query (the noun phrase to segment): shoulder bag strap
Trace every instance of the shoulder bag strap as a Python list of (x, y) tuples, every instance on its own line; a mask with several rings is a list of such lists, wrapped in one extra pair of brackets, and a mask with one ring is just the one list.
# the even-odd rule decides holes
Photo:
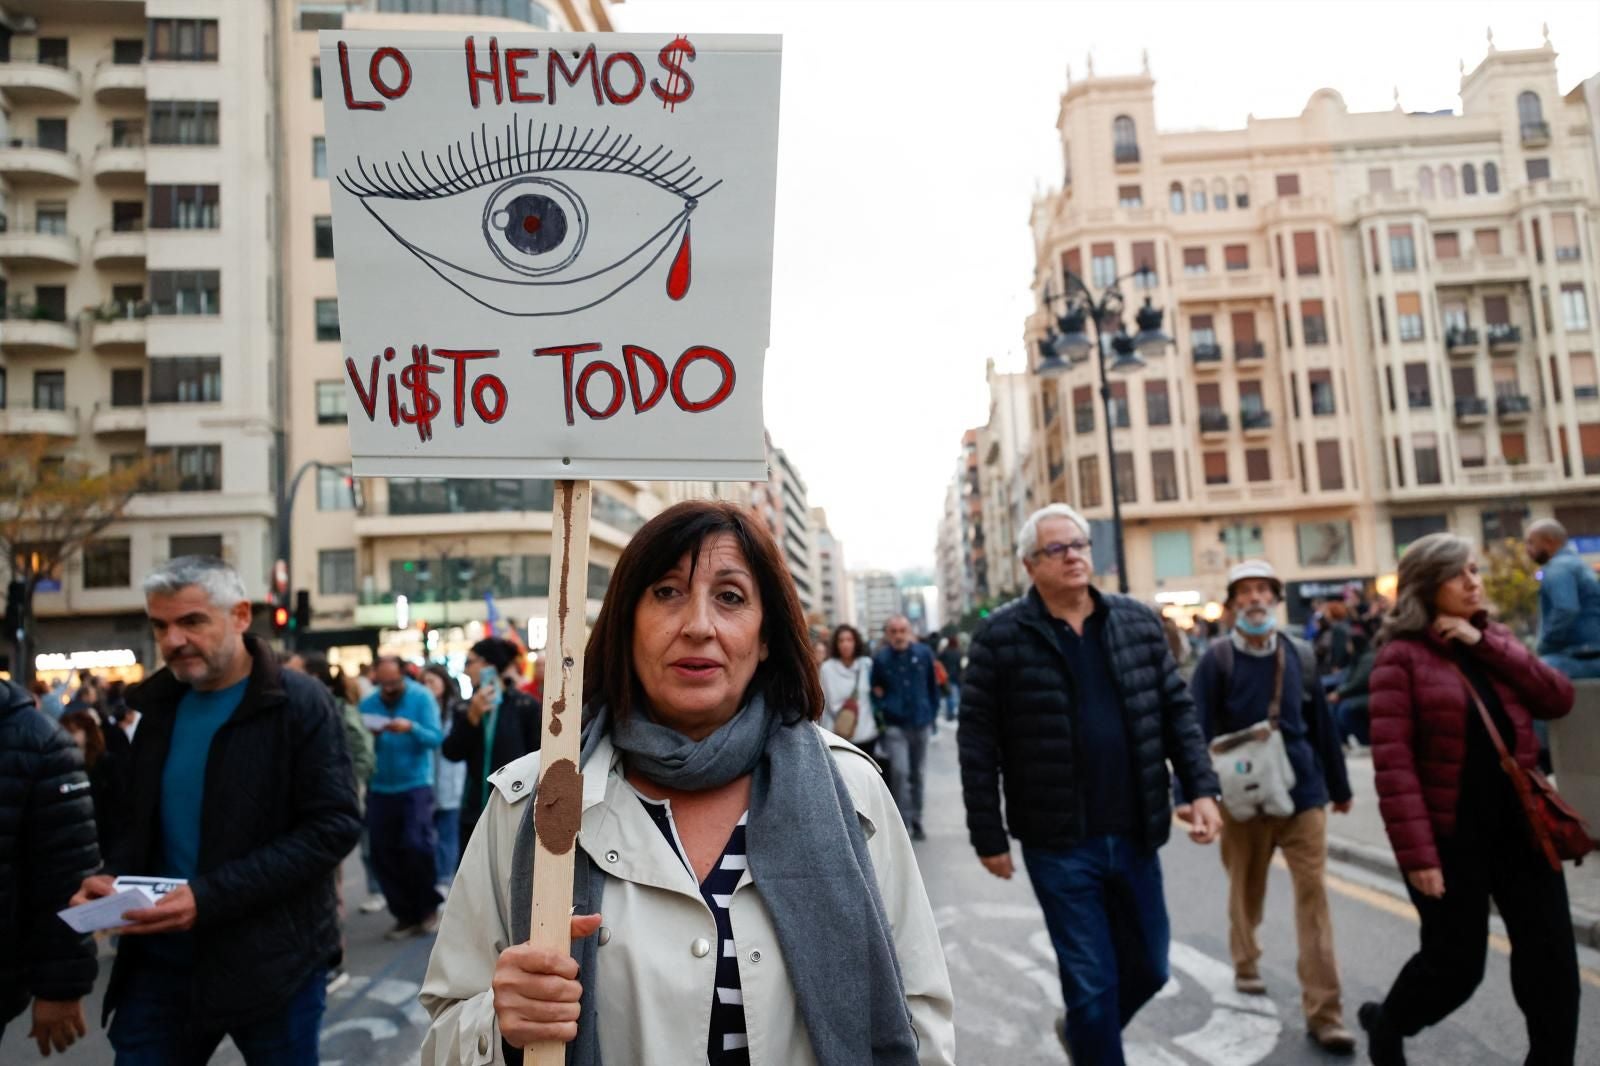
[(1269, 703), (1267, 717), (1271, 728), (1275, 730), (1278, 728), (1282, 698), (1282, 686), (1285, 672), (1286, 656), (1285, 645), (1288, 638), (1280, 633), (1277, 643), (1275, 659), (1275, 671), (1271, 699)]

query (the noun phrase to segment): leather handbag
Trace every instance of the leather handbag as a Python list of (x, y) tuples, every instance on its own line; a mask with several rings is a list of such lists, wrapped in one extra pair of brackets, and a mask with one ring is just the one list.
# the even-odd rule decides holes
[[(858, 696), (852, 695), (844, 700), (833, 721), (832, 731), (838, 736), (846, 740), (852, 740), (859, 724), (860, 704)], [(856, 669), (858, 676), (862, 669), (858, 661)]]
[(1559, 871), (1563, 861), (1581, 862), (1597, 845), (1583, 817), (1558, 793), (1553, 784), (1539, 770), (1525, 770), (1507, 749), (1503, 739), (1480, 695), (1459, 667), (1452, 663), (1452, 667), (1465, 686), (1498, 753), (1501, 767), (1510, 778), (1526, 815), (1536, 846), (1554, 870)]
[(1273, 692), (1266, 719), (1247, 728), (1216, 737), (1208, 747), (1221, 786), (1223, 806), (1235, 821), (1248, 821), (1259, 815), (1287, 817), (1296, 813), (1291, 792), (1297, 781), (1279, 725), (1282, 686), (1285, 667), (1285, 637), (1279, 636)]

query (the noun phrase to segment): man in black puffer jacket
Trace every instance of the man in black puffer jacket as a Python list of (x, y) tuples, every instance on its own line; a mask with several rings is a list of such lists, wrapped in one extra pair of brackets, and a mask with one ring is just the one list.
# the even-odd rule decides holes
[(1189, 696), (1155, 612), (1126, 597), (1104, 595), (1093, 588), (1088, 523), (1068, 506), (1054, 503), (1031, 516), (1018, 536), (1018, 552), (1034, 584), (1028, 594), (999, 610), (970, 642), (962, 689), (959, 747), (969, 835), (982, 863), (996, 877), (1014, 875), (1007, 829), (1023, 843), (1023, 857), (1060, 962), (1067, 1017), (1059, 1034), (1074, 1061), (1115, 1066), (1122, 1063), (1121, 1029), (1168, 980), (1168, 926), (1157, 850), (1168, 838), (1171, 820), (1169, 759), (1190, 796), (1195, 796), (1191, 838), (1208, 844), (1220, 831), (1219, 790)]
[[(246, 1060), (315, 1062), (328, 966), (340, 952), (334, 876), (360, 835), (353, 774), (339, 716), (324, 685), (302, 674), (281, 670), (272, 651), (245, 633), (251, 621), (250, 603), (237, 573), (220, 560), (186, 557), (173, 560), (144, 581), (148, 616), (167, 667), (127, 693), (128, 703), (143, 715), (132, 749), (128, 829), (106, 865), (110, 873), (187, 879), (151, 908), (130, 912), (104, 1003), (116, 1052), (143, 1061), (204, 1062), (225, 1036), (231, 1036)], [(109, 875), (87, 879), (77, 898), (96, 898), (112, 891)]]
[(99, 865), (91, 791), (80, 750), (65, 731), (36, 708), (33, 698), (19, 686), (0, 680), (0, 1031), (33, 1000), (32, 1035), (42, 1054), (64, 1050), (86, 1031), (81, 999), (91, 991), (97, 974), (95, 945), (90, 937), (77, 934), (55, 915), (66, 905), (81, 880)]

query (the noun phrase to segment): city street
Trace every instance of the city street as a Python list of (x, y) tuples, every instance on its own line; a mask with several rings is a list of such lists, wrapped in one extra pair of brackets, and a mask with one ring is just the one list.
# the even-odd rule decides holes
[[(1001, 883), (979, 867), (966, 840), (952, 728), (946, 724), (930, 746), (926, 843), (918, 851), (944, 941), (957, 1001), (958, 1061), (976, 1066), (1043, 1066), (1067, 1061), (1051, 1029), (1062, 1008), (1055, 962), (1025, 876)], [(1287, 872), (1274, 870), (1263, 940), (1269, 998), (1245, 997), (1233, 992), (1223, 905), (1226, 883), (1213, 848), (1199, 848), (1180, 836), (1163, 853), (1174, 940), (1171, 959), (1174, 981), (1135, 1021), (1128, 1032), (1129, 1062), (1141, 1066), (1249, 1066), (1256, 1063), (1307, 1064), (1337, 1061), (1308, 1043), (1298, 1003)], [(350, 983), (331, 997), (325, 1021), (323, 1061), (327, 1066), (413, 1062), (427, 1017), (415, 1000), (432, 939), (392, 944), (381, 939), (389, 918), (354, 914), (347, 920)], [(1416, 945), (1415, 917), (1394, 886), (1377, 875), (1335, 863), (1330, 889), (1350, 1024), (1361, 1000), (1379, 997)], [(1505, 940), (1497, 939), (1484, 985), (1467, 1007), (1408, 1047), (1412, 1063), (1482, 1065), (1520, 1062), (1526, 1048), (1521, 1018), (1510, 994)], [(1582, 948), (1584, 997), (1578, 1062), (1600, 1062), (1600, 954)], [(69, 1065), (111, 1062), (105, 1036), (97, 1032), (59, 1059)], [(14, 1024), (0, 1053), (4, 1066), (39, 1060)], [(361, 898), (359, 863), (346, 863), (347, 899)], [(215, 1061), (231, 1065), (242, 1061), (227, 1047)]]

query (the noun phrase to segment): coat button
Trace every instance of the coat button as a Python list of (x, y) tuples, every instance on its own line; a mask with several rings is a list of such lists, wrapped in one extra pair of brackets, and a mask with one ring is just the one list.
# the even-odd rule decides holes
[(619, 853), (615, 850), (608, 850), (605, 855), (605, 858), (608, 863), (616, 863), (619, 859)]
[(748, 958), (751, 963), (759, 963), (762, 958), (762, 953), (758, 950), (754, 950), (749, 953)]
[(602, 946), (608, 944), (611, 937), (611, 930), (607, 927), (602, 926), (598, 932), (598, 943)]
[(480, 1034), (477, 1041), (477, 1050), (479, 1055), (484, 1055), (488, 1054), (489, 1047), (488, 1036)]
[(519, 780), (512, 783), (511, 787), (513, 792), (518, 792), (522, 790), (523, 786), (523, 782)]
[(696, 938), (691, 945), (691, 951), (695, 958), (705, 958), (710, 952), (710, 944), (705, 938)]

